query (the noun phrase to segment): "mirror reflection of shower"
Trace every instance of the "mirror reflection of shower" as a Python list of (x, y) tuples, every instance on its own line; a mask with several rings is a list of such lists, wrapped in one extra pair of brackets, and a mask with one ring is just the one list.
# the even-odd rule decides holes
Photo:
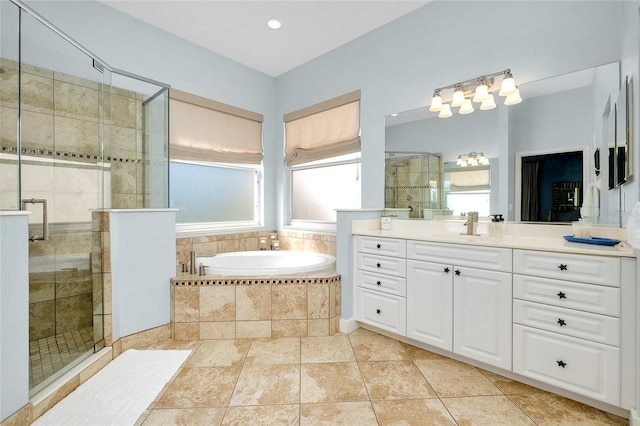
[(443, 201), (443, 180), (442, 157), (441, 153), (401, 153), (385, 153), (385, 214), (401, 217), (418, 218), (430, 218), (444, 208)]

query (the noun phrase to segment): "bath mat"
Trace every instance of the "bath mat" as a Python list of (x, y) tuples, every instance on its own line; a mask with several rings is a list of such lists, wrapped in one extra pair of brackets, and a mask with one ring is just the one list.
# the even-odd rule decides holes
[(144, 411), (154, 400), (166, 384), (170, 380), (190, 354), (191, 350), (137, 350), (129, 349), (123, 353), (66, 397), (32, 424), (37, 425), (53, 425), (57, 426), (68, 425), (133, 425)]

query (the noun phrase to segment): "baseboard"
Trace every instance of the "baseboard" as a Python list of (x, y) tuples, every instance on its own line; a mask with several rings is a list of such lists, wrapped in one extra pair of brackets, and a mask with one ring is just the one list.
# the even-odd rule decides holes
[(640, 417), (638, 412), (636, 408), (632, 408), (630, 411), (629, 418), (629, 425), (632, 426), (640, 426)]
[(341, 318), (340, 321), (339, 327), (339, 331), (343, 333), (348, 334), (359, 328), (359, 323), (354, 319), (353, 318), (349, 319), (345, 319)]

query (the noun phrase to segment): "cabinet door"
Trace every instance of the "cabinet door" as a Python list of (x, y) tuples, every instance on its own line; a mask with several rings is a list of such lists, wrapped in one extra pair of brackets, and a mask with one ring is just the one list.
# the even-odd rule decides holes
[(512, 300), (511, 283), (511, 274), (507, 273), (458, 267), (454, 267), (454, 352), (467, 357), (509, 370), (511, 369)]
[(407, 337), (450, 351), (452, 350), (453, 287), (453, 267), (448, 265), (408, 260), (407, 265)]

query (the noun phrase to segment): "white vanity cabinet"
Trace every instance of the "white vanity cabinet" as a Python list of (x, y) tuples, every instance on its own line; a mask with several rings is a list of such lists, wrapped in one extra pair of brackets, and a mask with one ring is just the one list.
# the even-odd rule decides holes
[(514, 284), (513, 372), (618, 406), (621, 406), (621, 296), (620, 292), (621, 276), (621, 258), (520, 250), (514, 250)]
[(407, 337), (492, 365), (511, 370), (511, 340), (512, 332), (511, 299), (511, 249), (461, 245), (408, 240), (407, 248)]
[(357, 237), (356, 242), (356, 272), (356, 316), (359, 321), (404, 336), (406, 332), (406, 241), (398, 239), (367, 237)]

